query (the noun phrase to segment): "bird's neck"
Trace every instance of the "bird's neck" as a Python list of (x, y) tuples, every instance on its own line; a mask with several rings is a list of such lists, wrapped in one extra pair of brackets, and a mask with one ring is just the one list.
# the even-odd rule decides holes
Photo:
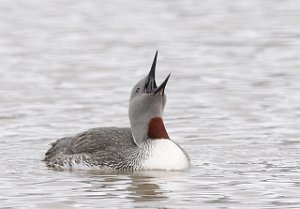
[(163, 119), (160, 117), (153, 117), (155, 118), (151, 118), (148, 125), (148, 138), (153, 139), (170, 139), (168, 134), (164, 125)]

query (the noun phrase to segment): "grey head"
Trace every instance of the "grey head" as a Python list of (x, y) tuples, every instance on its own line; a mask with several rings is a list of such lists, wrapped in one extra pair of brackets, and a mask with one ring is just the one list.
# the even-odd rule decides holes
[(164, 108), (166, 103), (166, 94), (163, 92), (170, 76), (170, 73), (159, 87), (157, 87), (155, 78), (155, 74), (157, 58), (158, 52), (156, 52), (152, 66), (149, 73), (146, 77), (142, 79), (133, 87), (130, 98), (129, 111), (129, 119), (130, 121), (132, 134), (136, 144), (139, 145), (143, 143), (146, 140), (152, 137), (153, 139), (156, 136), (161, 136), (158, 138), (168, 138), (162, 119), (163, 115)]

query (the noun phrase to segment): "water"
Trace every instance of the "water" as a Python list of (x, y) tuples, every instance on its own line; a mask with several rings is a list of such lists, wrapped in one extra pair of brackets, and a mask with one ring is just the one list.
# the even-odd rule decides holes
[[(212, 0), (164, 1), (153, 1), (137, 0), (130, 1), (64, 0), (42, 1), (36, 0), (9, 0), (0, 3), (0, 166), (0, 208), (223, 208), (300, 208), (300, 94), (300, 58), (300, 1), (258, 0), (221, 1)], [(168, 98), (165, 114), (165, 120), (169, 135), (189, 153), (192, 161), (191, 169), (184, 172), (166, 172), (112, 173), (92, 171), (56, 171), (47, 168), (41, 160), (50, 143), (60, 137), (68, 136), (93, 127), (106, 126), (128, 126), (127, 109), (131, 86), (149, 71), (156, 48), (160, 51), (157, 75), (160, 83), (170, 71), (172, 75), (166, 90)]]

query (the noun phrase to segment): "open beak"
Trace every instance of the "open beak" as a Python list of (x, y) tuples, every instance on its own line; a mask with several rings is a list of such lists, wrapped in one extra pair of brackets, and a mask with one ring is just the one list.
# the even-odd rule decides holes
[(155, 74), (157, 59), (158, 52), (157, 50), (151, 67), (151, 68), (149, 73), (146, 78), (145, 88), (145, 93), (150, 93), (159, 94), (163, 95), (164, 94), (164, 90), (167, 83), (171, 74), (169, 74), (162, 84), (158, 87), (157, 87), (155, 79)]

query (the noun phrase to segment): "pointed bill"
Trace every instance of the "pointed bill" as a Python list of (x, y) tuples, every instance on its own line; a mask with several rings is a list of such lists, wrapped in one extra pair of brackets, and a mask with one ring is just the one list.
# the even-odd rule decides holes
[(154, 94), (159, 94), (163, 95), (164, 94), (164, 90), (171, 74), (172, 73), (170, 73), (159, 87), (155, 89)]
[(158, 52), (157, 50), (151, 67), (151, 68), (146, 80), (145, 88), (145, 92), (150, 93), (157, 87), (155, 79), (155, 73), (157, 60)]
[(158, 53), (158, 49), (155, 54), (155, 56), (151, 67), (150, 71), (148, 75), (148, 78), (152, 77), (155, 81), (155, 74), (157, 59)]

